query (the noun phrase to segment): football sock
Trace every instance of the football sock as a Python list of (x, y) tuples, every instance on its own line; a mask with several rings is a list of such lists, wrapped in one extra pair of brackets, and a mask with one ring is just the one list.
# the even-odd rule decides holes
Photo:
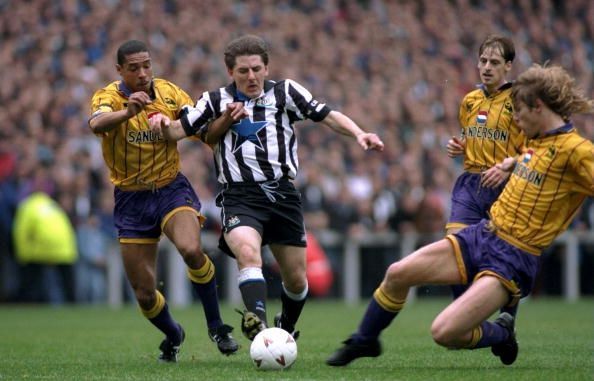
[(238, 282), (243, 301), (247, 310), (254, 313), (267, 325), (266, 309), (267, 285), (260, 268), (254, 267), (250, 267), (240, 270), (238, 277)]
[(157, 296), (155, 305), (150, 310), (143, 310), (141, 307), (141, 311), (146, 318), (156, 327), (166, 335), (172, 341), (178, 345), (181, 341), (181, 330), (180, 326), (172, 317), (168, 309), (168, 306), (163, 295), (157, 290), (155, 295)]
[(202, 267), (195, 269), (187, 268), (187, 274), (191, 281), (194, 289), (198, 294), (201, 300), (208, 327), (209, 329), (213, 329), (217, 328), (223, 324), (220, 313), (219, 306), (215, 273), (215, 267), (209, 257), (205, 256), (206, 260)]
[(483, 348), (486, 347), (490, 347), (495, 344), (498, 344), (508, 339), (509, 333), (507, 329), (498, 324), (486, 321), (481, 323), (479, 327), (475, 328), (473, 331), (473, 336), (471, 342), (468, 346), (468, 348), (473, 349)]
[(299, 318), (305, 303), (307, 299), (308, 291), (308, 286), (306, 282), (304, 290), (298, 294), (288, 291), (283, 282), (282, 287), (281, 297), (282, 307), (282, 319), (292, 327), (289, 327), (293, 329)]
[(353, 340), (363, 340), (375, 339), (380, 336), (381, 331), (388, 327), (403, 307), (405, 300), (400, 301), (395, 300), (384, 292), (381, 285), (376, 290), (369, 304), (362, 320), (358, 328), (357, 333), (353, 335)]

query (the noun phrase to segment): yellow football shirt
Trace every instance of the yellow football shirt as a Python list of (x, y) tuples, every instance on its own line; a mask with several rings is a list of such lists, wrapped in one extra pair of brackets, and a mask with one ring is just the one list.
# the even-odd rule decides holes
[(506, 158), (516, 156), (520, 151), (525, 139), (524, 135), (513, 120), (513, 108), (511, 96), (511, 82), (500, 87), (494, 94), (487, 94), (482, 87), (468, 93), (463, 99), (460, 105), (459, 118), (462, 138), (466, 138), (466, 146), (464, 156), (464, 170), (473, 173), (480, 173)]
[[(110, 172), (110, 179), (113, 184), (123, 190), (141, 190), (159, 188), (171, 182), (177, 175), (180, 169), (180, 162), (176, 141), (167, 141), (151, 132), (148, 122), (149, 116), (153, 113), (162, 113), (173, 120), (177, 119), (183, 106), (193, 104), (192, 100), (187, 93), (171, 82), (161, 79), (154, 79), (152, 87), (152, 104), (146, 106), (144, 110), (110, 131), (98, 135), (102, 137), (102, 145), (103, 157)], [(93, 117), (100, 113), (117, 111), (127, 108), (127, 102), (130, 92), (121, 81), (115, 81), (95, 93), (92, 98), (91, 112)]]
[(592, 142), (580, 136), (570, 123), (542, 137), (529, 140), (518, 158), (513, 172), (501, 195), (491, 208), (492, 223), (498, 236), (517, 247), (537, 255), (552, 243), (554, 239), (568, 227), (586, 197), (594, 195), (594, 146)]

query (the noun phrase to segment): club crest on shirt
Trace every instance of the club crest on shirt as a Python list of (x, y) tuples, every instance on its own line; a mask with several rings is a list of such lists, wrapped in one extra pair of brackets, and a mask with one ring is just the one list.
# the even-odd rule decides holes
[(262, 151), (265, 150), (260, 136), (258, 134), (262, 131), (264, 135), (267, 122), (265, 121), (251, 121), (249, 117), (243, 119), (240, 121), (233, 124), (230, 129), (234, 137), (231, 150), (234, 154), (245, 142), (250, 142), (255, 145), (256, 148)]
[(557, 150), (555, 146), (552, 146), (548, 147), (546, 156), (551, 159), (556, 155), (556, 152)]
[(256, 106), (265, 107), (273, 106), (274, 104), (274, 100), (271, 98), (266, 97), (262, 97), (257, 99), (255, 104)]
[(487, 121), (487, 115), (488, 115), (487, 111), (479, 111), (476, 120), (477, 126), (485, 126)]
[(512, 103), (508, 101), (504, 103), (504, 107), (505, 111), (503, 111), (507, 114), (509, 114), (513, 113), (513, 108)]
[(227, 219), (225, 224), (227, 228), (233, 227), (234, 226), (240, 223), (240, 221), (239, 217), (235, 216), (231, 216), (228, 218)]
[(169, 108), (173, 109), (177, 109), (177, 103), (173, 99), (166, 97), (164, 98), (164, 102)]

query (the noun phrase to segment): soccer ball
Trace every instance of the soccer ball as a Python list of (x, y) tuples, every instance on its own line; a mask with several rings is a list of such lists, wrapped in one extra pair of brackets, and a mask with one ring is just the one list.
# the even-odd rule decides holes
[(295, 339), (286, 331), (280, 328), (273, 327), (265, 329), (258, 333), (252, 342), (250, 348), (250, 356), (257, 369), (264, 370), (281, 370), (289, 368), (295, 361), (297, 357), (297, 347)]

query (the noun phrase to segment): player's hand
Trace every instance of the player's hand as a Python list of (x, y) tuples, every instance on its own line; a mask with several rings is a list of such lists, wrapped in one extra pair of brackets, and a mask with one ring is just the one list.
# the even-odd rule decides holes
[(501, 185), (509, 178), (510, 174), (509, 172), (504, 171), (496, 165), (481, 173), (481, 183), (480, 181), (481, 186), (488, 188), (494, 188)]
[(223, 113), (223, 116), (232, 120), (232, 122), (236, 122), (248, 116), (248, 112), (244, 107), (244, 102), (233, 102), (235, 103), (230, 103), (226, 105), (226, 109)]
[(516, 161), (516, 159), (512, 157), (508, 157), (501, 162), (497, 164), (481, 174), (481, 186), (485, 187), (492, 188), (502, 185), (510, 176), (514, 168)]
[(383, 151), (384, 147), (384, 144), (380, 138), (374, 133), (368, 133), (364, 132), (357, 135), (356, 137), (357, 141), (361, 147), (365, 150), (371, 149), (379, 151)]
[(448, 141), (447, 146), (447, 153), (449, 157), (454, 158), (456, 157), (464, 154), (465, 146), (466, 142), (465, 139), (460, 139), (454, 136)]
[(171, 122), (170, 118), (160, 113), (155, 113), (149, 117), (149, 125), (152, 132), (160, 136), (163, 136), (163, 132), (169, 129)]
[(136, 115), (142, 111), (145, 107), (147, 105), (151, 104), (152, 102), (148, 94), (144, 91), (140, 91), (131, 94), (128, 99), (127, 116), (130, 118)]

